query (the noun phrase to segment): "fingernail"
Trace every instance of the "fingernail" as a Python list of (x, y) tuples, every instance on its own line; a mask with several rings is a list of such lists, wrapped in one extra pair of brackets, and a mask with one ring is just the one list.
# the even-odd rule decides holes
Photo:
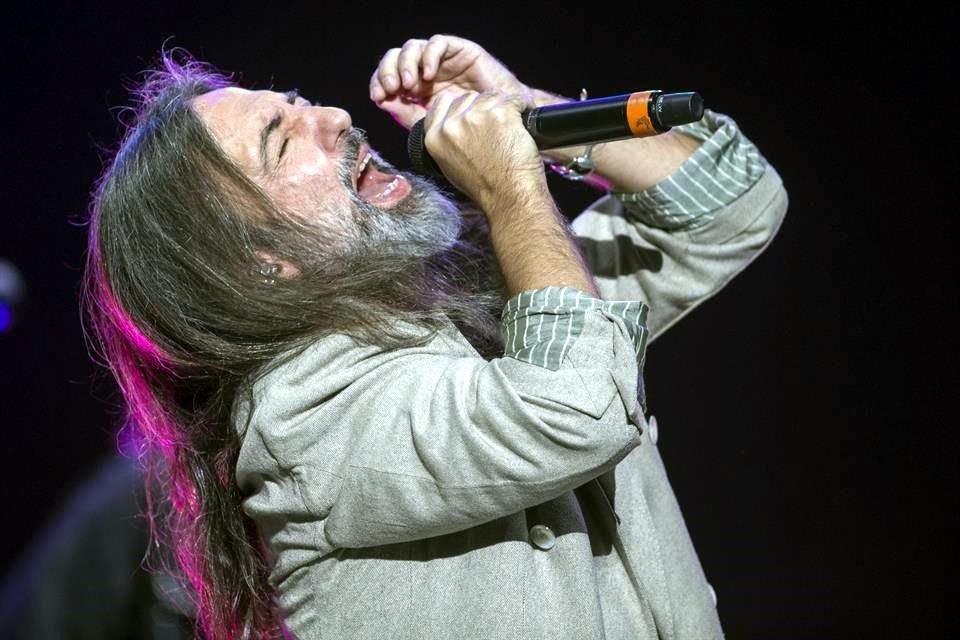
[(401, 76), (402, 74), (403, 83), (408, 86), (413, 84), (413, 79), (412, 74), (408, 71), (402, 71)]

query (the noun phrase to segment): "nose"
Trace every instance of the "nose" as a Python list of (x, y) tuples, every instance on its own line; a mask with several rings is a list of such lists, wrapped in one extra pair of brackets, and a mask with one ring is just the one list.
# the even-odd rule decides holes
[(335, 152), (340, 135), (351, 127), (352, 121), (348, 112), (342, 109), (334, 107), (318, 106), (320, 107), (310, 107), (303, 116), (305, 122), (311, 129), (321, 147), (331, 153)]

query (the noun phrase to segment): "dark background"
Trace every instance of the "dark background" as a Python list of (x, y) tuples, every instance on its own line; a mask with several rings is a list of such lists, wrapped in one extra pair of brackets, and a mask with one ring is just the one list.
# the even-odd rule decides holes
[[(596, 3), (496, 5), (322, 3), (234, 3), (219, 5), (45, 4), (3, 22), (3, 213), (0, 254), (21, 270), (28, 292), (14, 329), (0, 336), (0, 456), (1, 570), (13, 563), (66, 496), (114, 448), (117, 411), (112, 386), (87, 357), (78, 316), (78, 287), (85, 245), (84, 217), (91, 188), (102, 167), (98, 147), (112, 147), (120, 132), (115, 108), (128, 103), (125, 90), (166, 41), (231, 72), (248, 88), (298, 88), (304, 96), (347, 108), (385, 156), (406, 168), (405, 133), (366, 99), (367, 79), (386, 48), (439, 31), (478, 40), (530, 85), (574, 96), (585, 86), (593, 98), (651, 88), (700, 91), (709, 108), (732, 115), (784, 178), (791, 202), (786, 222), (770, 249), (724, 290), (651, 346), (646, 367), (650, 404), (661, 425), (659, 444), (730, 638), (949, 637), (957, 624), (945, 591), (956, 568), (957, 440), (949, 407), (957, 384), (957, 288), (952, 234), (956, 231), (956, 118), (940, 87), (955, 82), (954, 12), (933, 15), (905, 6), (840, 17), (836, 7), (794, 10), (701, 5), (601, 4)], [(571, 216), (596, 196), (583, 187), (551, 178), (559, 204)]]

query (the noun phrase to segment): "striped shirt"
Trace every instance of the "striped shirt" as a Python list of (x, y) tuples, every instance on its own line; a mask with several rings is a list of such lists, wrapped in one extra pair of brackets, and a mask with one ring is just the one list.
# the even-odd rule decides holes
[[(694, 229), (714, 220), (714, 213), (731, 203), (748, 190), (766, 171), (767, 163), (752, 143), (741, 134), (734, 121), (728, 116), (706, 110), (700, 121), (672, 129), (703, 142), (675, 173), (658, 184), (640, 192), (613, 192), (612, 196), (622, 202), (628, 215), (644, 224), (664, 230)], [(571, 287), (549, 287), (518, 294), (509, 300), (501, 316), (500, 332), (505, 344), (505, 356), (556, 371), (584, 326), (586, 313), (601, 313), (617, 323), (633, 342), (641, 370), (649, 334), (647, 326), (648, 306), (640, 301), (602, 301)]]
[(766, 171), (767, 163), (754, 145), (742, 134), (734, 121), (728, 116), (707, 110), (700, 121), (672, 128), (703, 143), (683, 164), (675, 173), (656, 185), (639, 192), (613, 192), (613, 196), (622, 202), (627, 212), (644, 224), (663, 229), (689, 229), (701, 226), (713, 220), (716, 211), (730, 204), (749, 189)]
[(646, 325), (647, 305), (638, 301), (604, 301), (594, 298), (575, 288), (550, 286), (545, 288), (524, 292), (510, 299), (505, 307), (501, 317), (500, 330), (504, 340), (505, 356), (552, 370), (557, 370), (569, 349), (584, 327), (586, 313), (600, 313), (617, 323), (633, 343), (641, 368), (644, 357), (647, 332)]

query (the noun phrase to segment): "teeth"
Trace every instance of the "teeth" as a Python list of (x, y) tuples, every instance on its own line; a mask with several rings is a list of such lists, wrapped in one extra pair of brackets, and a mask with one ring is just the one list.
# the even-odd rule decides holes
[(382, 199), (388, 196), (396, 189), (399, 184), (399, 177), (396, 177), (391, 181), (383, 191), (378, 196), (379, 199)]
[(362, 159), (358, 168), (358, 175), (363, 172), (371, 159), (371, 155), (368, 153)]

